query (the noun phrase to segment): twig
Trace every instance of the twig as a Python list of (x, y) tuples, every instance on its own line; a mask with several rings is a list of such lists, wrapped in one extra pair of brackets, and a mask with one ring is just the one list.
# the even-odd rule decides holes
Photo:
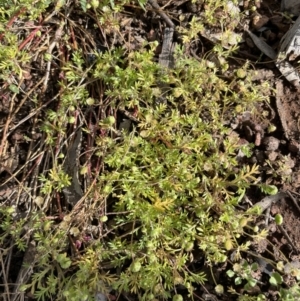
[(281, 225), (278, 225), (278, 227), (282, 233), (288, 241), (288, 243), (292, 246), (293, 250), (297, 252), (298, 254), (298, 252), (297, 248), (296, 248), (288, 234), (285, 230)]
[[(6, 30), (8, 30), (12, 25), (17, 18), (20, 14), (26, 11), (26, 8), (24, 7), (21, 9), (11, 18), (6, 27)], [(0, 41), (1, 41), (5, 34), (6, 33), (4, 33), (0, 35)]]
[(20, 292), (20, 286), (26, 283), (30, 278), (33, 272), (33, 268), (36, 262), (35, 258), (34, 258), (36, 254), (36, 245), (35, 241), (31, 240), (30, 239), (30, 235), (28, 235), (27, 249), (26, 249), (23, 260), (23, 265), (20, 270), (16, 281), (15, 282), (15, 287), (13, 292), (14, 294), (12, 301), (16, 301), (22, 299), (20, 298), (24, 298), (25, 293), (24, 291)]
[(287, 193), (292, 200), (294, 204), (300, 213), (300, 208), (297, 201), (296, 200), (293, 196), (290, 191), (287, 191)]
[(270, 217), (270, 208), (269, 206), (266, 210), (265, 219), (265, 226), (267, 227), (268, 226), (268, 222)]
[(2, 274), (2, 278), (4, 282), (5, 292), (4, 294), (7, 294), (9, 299), (9, 293), (8, 278), (7, 276), (5, 267), (3, 259), (3, 253), (5, 253), (5, 251), (4, 249), (2, 253), (2, 249), (0, 252), (0, 258)]
[[(14, 94), (10, 101), (9, 115), (8, 116), (6, 122), (4, 126), (3, 135), (0, 146), (0, 158), (2, 158), (4, 149), (7, 142), (6, 138), (6, 133), (8, 132), (9, 126), (13, 119), (13, 117), (16, 113), (13, 109), (15, 102), (14, 100), (16, 96), (16, 94)], [(19, 87), (20, 87), (23, 81), (23, 80), (19, 83)]]
[[(58, 97), (60, 96), (61, 92), (59, 92), (52, 98), (38, 108), (33, 111), (30, 113), (25, 117), (21, 120), (20, 120), (18, 124), (17, 124), (11, 128), (9, 133), (6, 136), (6, 140), (12, 131), (13, 131), (26, 121), (38, 113), (44, 108), (46, 107)], [(1, 129), (0, 132), (1, 134)]]
[(254, 206), (258, 206), (264, 211), (274, 203), (275, 203), (279, 200), (283, 198), (288, 196), (289, 195), (285, 192), (280, 192), (275, 195), (268, 196), (264, 198), (259, 202), (254, 205)]
[(123, 108), (118, 108), (118, 110), (126, 116), (126, 117), (132, 121), (136, 122), (137, 123), (140, 121), (131, 113), (127, 111)]
[(148, 2), (151, 4), (153, 8), (157, 10), (157, 12), (165, 21), (169, 26), (169, 27), (174, 28), (175, 28), (175, 25), (174, 24), (170, 19), (162, 10), (159, 5), (158, 5), (156, 0), (149, 0)]
[(35, 28), (29, 35), (18, 47), (19, 50), (22, 50), (29, 41), (33, 39), (33, 38), (36, 34), (41, 28), (43, 26), (39, 26)]
[(53, 50), (58, 41), (60, 40), (63, 33), (63, 28), (65, 24), (63, 21), (61, 21), (58, 29), (56, 30), (54, 38), (51, 43), (46, 53), (48, 54), (50, 58), (49, 59), (47, 64), (45, 80), (43, 85), (42, 92), (45, 92), (47, 88), (47, 84), (49, 79), (51, 66), (52, 58), (52, 53)]

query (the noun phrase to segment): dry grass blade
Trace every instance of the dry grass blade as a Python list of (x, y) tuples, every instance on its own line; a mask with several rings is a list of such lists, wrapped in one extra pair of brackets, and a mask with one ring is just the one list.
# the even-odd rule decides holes
[(250, 31), (246, 29), (245, 31), (249, 34), (254, 43), (260, 51), (264, 53), (266, 55), (273, 60), (275, 60), (277, 56), (276, 53), (273, 48), (272, 48), (265, 42), (261, 39), (259, 38)]

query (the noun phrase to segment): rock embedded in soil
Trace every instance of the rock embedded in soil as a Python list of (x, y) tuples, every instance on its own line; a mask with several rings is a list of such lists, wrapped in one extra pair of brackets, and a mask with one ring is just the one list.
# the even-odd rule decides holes
[(273, 162), (277, 159), (278, 155), (278, 153), (274, 151), (269, 151), (268, 153), (267, 151), (267, 156), (269, 161)]
[(267, 152), (268, 151), (275, 151), (279, 148), (280, 142), (280, 140), (272, 136), (268, 136), (270, 137), (265, 137), (263, 140), (263, 144)]
[(263, 164), (265, 160), (265, 156), (264, 152), (259, 150), (255, 150), (254, 153), (254, 155), (251, 160), (253, 164), (254, 163), (259, 164)]
[(299, 143), (294, 140), (290, 142), (288, 146), (289, 151), (293, 153), (298, 153), (300, 149), (300, 147)]
[(299, 0), (282, 0), (281, 3), (281, 11), (283, 11), (287, 12), (296, 16), (299, 16), (300, 14), (300, 5)]

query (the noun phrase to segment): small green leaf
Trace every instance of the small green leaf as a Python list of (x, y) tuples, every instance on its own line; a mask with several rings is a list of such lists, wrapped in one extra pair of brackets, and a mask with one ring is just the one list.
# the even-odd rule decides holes
[(110, 116), (106, 118), (103, 120), (103, 123), (107, 125), (111, 125), (115, 124), (115, 120), (114, 116)]
[(146, 11), (145, 6), (145, 5), (147, 1), (145, 0), (139, 0), (138, 2), (141, 7), (144, 11)]
[(80, 175), (83, 175), (87, 174), (88, 170), (88, 166), (86, 165), (84, 166), (80, 169)]
[(263, 294), (259, 294), (257, 297), (257, 301), (265, 301), (266, 299), (266, 298)]
[(215, 287), (215, 292), (220, 295), (224, 293), (224, 289), (223, 285), (220, 284)]
[(257, 280), (253, 278), (249, 278), (251, 279), (248, 279), (248, 284), (250, 287), (254, 287), (256, 285), (257, 281)]
[(274, 285), (275, 286), (276, 286), (282, 283), (283, 281), (282, 276), (277, 272), (273, 272), (275, 273), (272, 273), (270, 278), (269, 280), (270, 284)]
[(91, 105), (90, 106), (94, 104), (95, 103), (95, 99), (90, 97), (90, 99), (89, 97), (86, 101), (87, 105)]
[(274, 185), (269, 185), (264, 184), (260, 185), (260, 187), (261, 191), (267, 194), (272, 195), (276, 195), (278, 192), (278, 188)]
[(277, 261), (276, 267), (279, 271), (283, 271), (284, 270), (284, 266), (285, 266), (283, 262), (284, 261), (279, 261), (278, 263)]
[(26, 291), (30, 286), (31, 285), (26, 285), (24, 284), (20, 286), (19, 290), (22, 292)]
[(255, 264), (254, 262), (251, 266), (252, 271), (256, 271), (259, 267), (258, 263), (255, 262)]
[(70, 267), (71, 263), (72, 263), (70, 259), (66, 256), (66, 253), (61, 253), (63, 254), (60, 254), (56, 257), (58, 258), (56, 258), (60, 265), (62, 269), (68, 269), (66, 268)]
[(190, 242), (187, 242), (184, 246), (185, 251), (188, 252), (192, 251), (194, 247), (194, 243), (192, 241), (188, 241)]
[(268, 129), (268, 133), (272, 133), (273, 132), (277, 129), (275, 125), (271, 124), (272, 125), (269, 125)]
[(232, 278), (235, 274), (234, 271), (230, 270), (229, 269), (226, 273), (228, 277)]
[(17, 86), (13, 84), (12, 83), (9, 87), (10, 90), (14, 93), (18, 94), (19, 92), (19, 90)]
[(99, 4), (99, 0), (91, 0), (90, 5), (91, 3), (91, 5), (94, 9), (98, 8), (100, 3)]
[(13, 207), (8, 207), (7, 209), (7, 213), (10, 214), (14, 213), (15, 212), (15, 208)]
[(248, 282), (244, 285), (244, 290), (249, 291), (251, 291), (252, 287)]
[(109, 219), (108, 218), (105, 214), (104, 216), (101, 216), (100, 219), (101, 222), (105, 222)]
[(183, 299), (182, 295), (178, 294), (177, 294), (173, 296), (172, 301), (183, 301)]
[(283, 222), (283, 218), (281, 214), (276, 214), (275, 218), (275, 222), (277, 225), (281, 225)]
[(247, 73), (243, 68), (242, 70), (241, 68), (237, 70), (236, 73), (237, 77), (241, 78), (245, 78), (247, 74)]
[(242, 281), (241, 277), (236, 277), (235, 279), (235, 283), (236, 285), (240, 285), (242, 282)]
[(87, 1), (85, 0), (80, 0), (80, 4), (83, 11), (86, 12), (87, 10)]
[(51, 53), (45, 53), (44, 56), (45, 61), (47, 61), (48, 62), (52, 60), (52, 56)]
[(68, 121), (70, 124), (74, 124), (76, 120), (74, 116), (70, 116), (68, 120)]
[(131, 267), (131, 271), (135, 273), (140, 271), (141, 267), (141, 265), (140, 261), (136, 260), (132, 263)]

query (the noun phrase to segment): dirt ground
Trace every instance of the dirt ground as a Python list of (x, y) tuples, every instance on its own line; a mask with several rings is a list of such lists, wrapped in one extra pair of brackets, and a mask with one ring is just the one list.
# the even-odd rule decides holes
[[(260, 52), (246, 33), (244, 33), (244, 41), (240, 46), (235, 61), (241, 60), (246, 57), (259, 73), (254, 80), (262, 83), (266, 81), (270, 82), (272, 89), (268, 90), (270, 100), (269, 104), (261, 104), (261, 110), (267, 113), (263, 116), (242, 116), (236, 125), (231, 125), (242, 139), (250, 143), (255, 143), (254, 155), (247, 162), (260, 164), (261, 177), (262, 181), (275, 185), (282, 191), (290, 191), (290, 196), (282, 199), (271, 206), (266, 215), (270, 217), (267, 221), (264, 215), (258, 222), (265, 225), (269, 232), (267, 239), (252, 246), (252, 252), (274, 261), (287, 259), (296, 266), (300, 268), (300, 206), (299, 202), (300, 194), (300, 174), (299, 170), (300, 162), (300, 108), (299, 89), (286, 80), (277, 69), (275, 63)], [(9, 203), (8, 198), (13, 204), (14, 196), (22, 192), (15, 188), (28, 182), (36, 190), (35, 164), (28, 164), (28, 159), (44, 145), (39, 131), (35, 130), (41, 115), (34, 116), (30, 119), (33, 104), (25, 98), (23, 102), (12, 104), (8, 93), (1, 92), (0, 99), (1, 157), (2, 159), (0, 169), (1, 176), (0, 201)], [(97, 37), (88, 42), (86, 48), (98, 48), (105, 52), (105, 45), (121, 45), (125, 41), (130, 50), (139, 49), (142, 42), (158, 40), (161, 44), (165, 22), (154, 9), (149, 9), (145, 14), (139, 7), (128, 7), (127, 13), (117, 16), (121, 21), (120, 35), (107, 34), (108, 40), (104, 41), (91, 24), (83, 33), (78, 25), (74, 26), (75, 34), (85, 40), (89, 40), (89, 36)], [(280, 12), (280, 1), (268, 0), (261, 0), (257, 12), (245, 17), (249, 25), (249, 30), (263, 37), (266, 42), (277, 52), (281, 38), (291, 26)], [(171, 1), (162, 0), (157, 2), (171, 18), (176, 23), (180, 14), (186, 20), (190, 20), (192, 16), (199, 15), (206, 5), (199, 0), (197, 6), (187, 0)], [(35, 88), (45, 69), (45, 62), (36, 61), (28, 70), (28, 75), (22, 85), (22, 89), (28, 93)], [(56, 80), (60, 75), (57, 66), (53, 66), (45, 95), (45, 105), (43, 109), (49, 108), (53, 105), (51, 100), (59, 91)], [(275, 290), (265, 282), (266, 268), (261, 262), (261, 274), (256, 277), (264, 284), (256, 289), (268, 292), (268, 300), (277, 300)], [(195, 291), (195, 298), (206, 295), (208, 300), (230, 300), (213, 294), (213, 286), (207, 286)], [(194, 49), (190, 56), (200, 55), (210, 50), (214, 43), (201, 36), (201, 45)], [(249, 201), (252, 205), (260, 201), (261, 195), (254, 191), (249, 193)], [(279, 213), (284, 217), (282, 226), (277, 226), (272, 218)], [(217, 272), (220, 279), (227, 279), (223, 269)], [(285, 281), (289, 286), (294, 281), (291, 277), (287, 276)], [(271, 124), (277, 128), (271, 133), (268, 129)], [(16, 253), (15, 258), (17, 262), (22, 254)], [(12, 272), (16, 278), (18, 268)], [(158, 46), (157, 55), (162, 50)], [(79, 15), (79, 23), (83, 21)], [(250, 1), (244, 1), (245, 6)], [(34, 162), (38, 164), (38, 157)], [(24, 34), (28, 33), (24, 28)]]

